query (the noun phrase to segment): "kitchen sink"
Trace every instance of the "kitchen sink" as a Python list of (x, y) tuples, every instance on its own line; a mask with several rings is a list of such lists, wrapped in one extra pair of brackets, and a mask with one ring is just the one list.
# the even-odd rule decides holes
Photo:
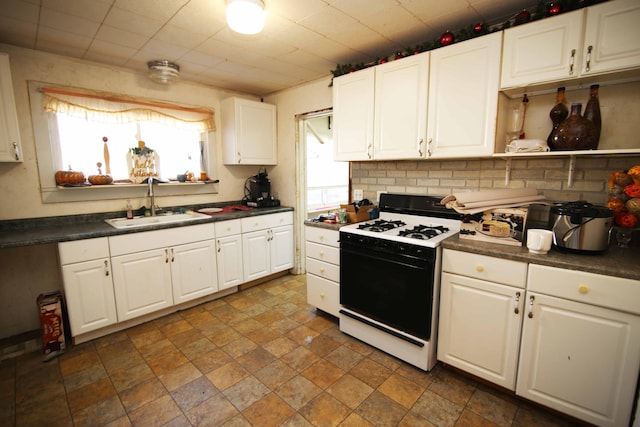
[(145, 216), (135, 217), (132, 219), (122, 218), (106, 219), (105, 222), (115, 228), (122, 229), (127, 229), (164, 224), (181, 223), (209, 217), (208, 215), (196, 212), (188, 212), (186, 213), (170, 213), (153, 216)]

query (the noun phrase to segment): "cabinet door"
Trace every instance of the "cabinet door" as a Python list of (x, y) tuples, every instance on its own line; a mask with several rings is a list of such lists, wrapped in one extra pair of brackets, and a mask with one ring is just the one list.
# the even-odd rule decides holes
[(640, 362), (640, 316), (552, 297), (527, 291), (525, 303), (527, 314), (524, 320), (516, 393), (526, 398), (599, 426), (617, 426), (628, 425), (633, 403)]
[(427, 157), (463, 157), (491, 155), (494, 151), (498, 98), (501, 46), (502, 33), (497, 33), (431, 51), (431, 69), (430, 73), (427, 153)]
[(269, 234), (267, 230), (255, 231), (257, 232), (245, 233), (242, 236), (243, 263), (244, 277), (244, 283), (270, 274)]
[(223, 100), (221, 104), (222, 116), (224, 160), (226, 164), (263, 165), (277, 165), (276, 128), (276, 105), (234, 97)]
[(170, 248), (173, 297), (174, 305), (187, 301), (211, 294), (218, 290), (216, 264), (216, 254), (213, 240), (208, 240), (177, 246)]
[(294, 249), (293, 226), (289, 225), (289, 226), (278, 227), (270, 230), (270, 265), (271, 273), (282, 271), (293, 267), (294, 255)]
[(117, 311), (119, 321), (127, 320), (165, 308), (173, 305), (173, 301), (171, 281), (171, 270), (170, 265), (171, 257), (169, 249), (157, 249), (148, 251), (114, 257), (112, 257), (113, 277)]
[(117, 322), (115, 299), (110, 266), (108, 258), (104, 258), (85, 262), (63, 265), (62, 270), (65, 294), (72, 336), (75, 336), (111, 325)]
[(374, 159), (412, 159), (424, 157), (426, 152), (426, 140), (427, 103), (429, 70), (429, 53), (423, 53), (387, 63), (376, 67), (375, 82)]
[(218, 274), (218, 285), (220, 290), (226, 289), (243, 283), (243, 264), (242, 239), (240, 234), (216, 239), (216, 254)]
[(21, 162), (22, 158), (19, 129), (10, 68), (9, 57), (6, 53), (0, 53), (0, 162)]
[(524, 290), (498, 284), (442, 272), (438, 342), (438, 359), (444, 362), (511, 390), (515, 389), (516, 372), (522, 319), (522, 303)]
[(501, 87), (506, 88), (524, 86), (530, 84), (565, 79), (577, 76), (580, 71), (580, 66), (582, 59), (582, 38), (585, 9), (575, 11), (508, 29), (504, 31), (504, 42)]
[(640, 66), (640, 26), (640, 3), (636, 0), (618, 0), (597, 5), (588, 8), (586, 22), (583, 52), (582, 73), (587, 74), (598, 73), (607, 71), (628, 69)]
[(334, 143), (334, 160), (341, 161), (371, 160), (373, 152), (373, 136), (375, 67), (373, 67), (338, 77), (333, 79), (333, 107), (334, 127), (333, 131)]

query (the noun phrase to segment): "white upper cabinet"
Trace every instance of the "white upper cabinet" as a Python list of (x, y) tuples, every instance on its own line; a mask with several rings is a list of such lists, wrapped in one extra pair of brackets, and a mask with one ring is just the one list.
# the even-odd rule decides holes
[(22, 162), (22, 156), (19, 129), (15, 101), (12, 83), (9, 56), (4, 53), (0, 53), (0, 162)]
[(276, 116), (276, 105), (240, 98), (232, 97), (221, 101), (221, 112), (224, 164), (229, 165), (277, 165)]
[(421, 158), (425, 156), (425, 146), (429, 66), (429, 54), (420, 54), (376, 66), (375, 86), (374, 159), (404, 159)]
[(583, 60), (581, 69), (583, 74), (591, 74), (633, 68), (640, 66), (640, 15), (640, 3), (636, 0), (618, 0), (604, 3), (588, 8), (585, 28)]
[(556, 81), (564, 81), (583, 76), (640, 67), (640, 28), (637, 24), (640, 17), (640, 3), (636, 0), (617, 0), (603, 3), (583, 9), (512, 28), (504, 31), (504, 44), (501, 88), (511, 88)]
[(502, 33), (499, 32), (431, 51), (431, 70), (430, 74), (427, 137), (427, 157), (440, 158), (486, 156), (492, 155), (494, 151), (500, 72)]
[(373, 156), (373, 137), (375, 68), (370, 68), (338, 77), (333, 80), (334, 161), (346, 161), (371, 160)]

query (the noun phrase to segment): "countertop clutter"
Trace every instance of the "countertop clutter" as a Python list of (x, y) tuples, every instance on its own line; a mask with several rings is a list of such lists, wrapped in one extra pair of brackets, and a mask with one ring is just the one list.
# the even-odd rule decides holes
[[(224, 209), (230, 204), (220, 204), (219, 207), (223, 209), (219, 213), (179, 224), (154, 224), (144, 228), (128, 229), (117, 229), (103, 221), (107, 219), (125, 216), (125, 212), (119, 212), (107, 214), (90, 214), (16, 220), (0, 221), (0, 248), (8, 248), (41, 244), (53, 243), (124, 234), (168, 228), (222, 221), (282, 212), (293, 211), (292, 207), (255, 208), (249, 209)], [(200, 209), (205, 206), (191, 206), (183, 208), (194, 210)], [(179, 208), (170, 208), (169, 210), (176, 210)], [(208, 203), (207, 207), (214, 206)]]

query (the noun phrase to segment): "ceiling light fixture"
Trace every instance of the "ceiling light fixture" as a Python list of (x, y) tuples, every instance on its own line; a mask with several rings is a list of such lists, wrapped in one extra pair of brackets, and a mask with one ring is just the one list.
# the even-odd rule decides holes
[(264, 27), (264, 0), (226, 0), (226, 12), (227, 22), (230, 28), (234, 31), (243, 34), (253, 35), (261, 32)]
[(148, 67), (148, 75), (150, 79), (158, 83), (165, 84), (169, 84), (179, 80), (180, 68), (177, 64), (166, 60), (154, 60), (147, 63)]

